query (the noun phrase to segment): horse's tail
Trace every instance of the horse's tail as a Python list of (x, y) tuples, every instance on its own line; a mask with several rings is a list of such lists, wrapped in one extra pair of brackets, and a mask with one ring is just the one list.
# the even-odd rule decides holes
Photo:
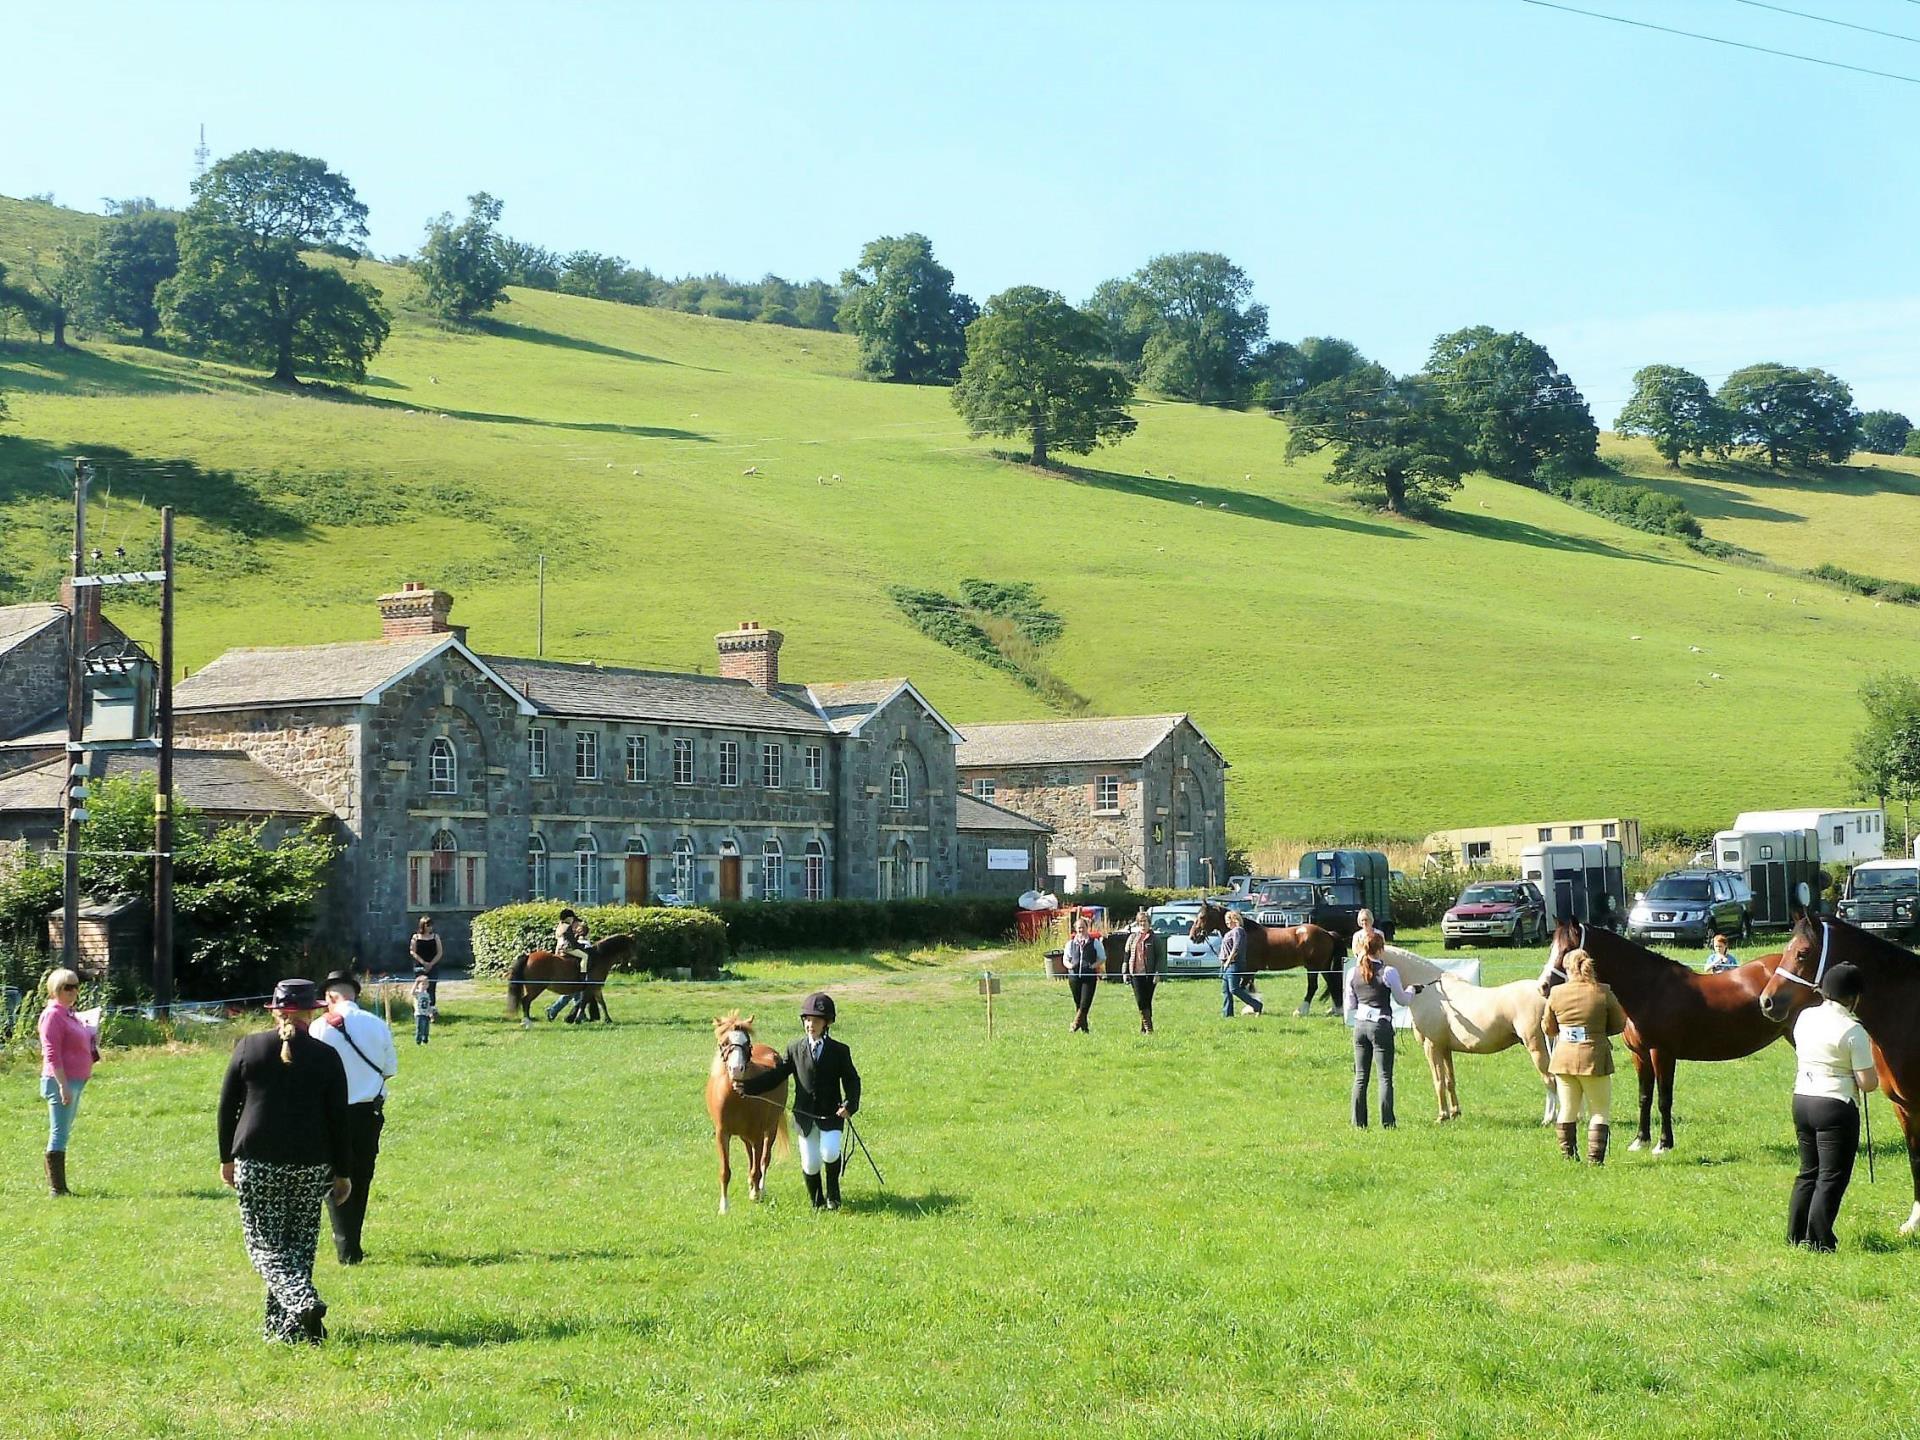
[(522, 952), (516, 959), (510, 970), (507, 982), (507, 1012), (510, 1016), (518, 1009), (520, 1001), (520, 988), (525, 982), (528, 959), (527, 953)]
[(776, 1153), (783, 1158), (791, 1159), (793, 1152), (793, 1147), (788, 1114), (783, 1107), (779, 1115), (774, 1138)]

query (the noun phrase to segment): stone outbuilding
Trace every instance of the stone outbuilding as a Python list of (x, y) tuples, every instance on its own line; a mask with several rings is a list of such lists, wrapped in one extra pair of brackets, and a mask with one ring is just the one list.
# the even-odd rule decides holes
[(1008, 807), (1051, 828), (1047, 887), (1069, 893), (1111, 885), (1180, 888), (1224, 884), (1226, 866), (1225, 785), (1227, 762), (1187, 714), (962, 726), (963, 742), (955, 759), (962, 784), (976, 800)]
[(958, 796), (957, 819), (962, 894), (1019, 896), (1027, 891), (1046, 889), (1050, 828), (1045, 824), (963, 792)]

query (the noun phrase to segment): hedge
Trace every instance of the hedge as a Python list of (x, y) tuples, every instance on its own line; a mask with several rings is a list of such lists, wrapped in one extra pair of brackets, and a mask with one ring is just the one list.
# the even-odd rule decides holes
[(722, 902), (704, 908), (725, 922), (728, 950), (857, 949), (886, 944), (991, 941), (1007, 938), (1014, 929), (1017, 906), (1012, 899), (995, 897), (930, 897), (882, 901), (851, 900)]
[[(629, 931), (635, 936), (636, 950), (633, 959), (617, 968), (632, 972), (658, 972), (671, 968), (689, 968), (699, 972), (716, 971), (727, 953), (727, 932), (719, 917), (704, 909), (621, 906), (579, 908), (594, 940)], [(505, 977), (519, 955), (529, 950), (549, 948), (563, 904), (553, 901), (507, 905), (476, 915), (472, 923), (473, 974)]]

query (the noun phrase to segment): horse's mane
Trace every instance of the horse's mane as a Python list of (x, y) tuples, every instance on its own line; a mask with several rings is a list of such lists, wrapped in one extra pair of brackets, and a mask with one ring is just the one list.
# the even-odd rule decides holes
[(754, 1032), (753, 1017), (743, 1015), (736, 1009), (716, 1017), (713, 1022), (713, 1029), (716, 1040), (727, 1032), (737, 1029), (745, 1031), (751, 1040)]
[[(1883, 936), (1856, 926), (1836, 916), (1823, 917), (1825, 922), (1846, 933), (1852, 942), (1875, 953), (1876, 958), (1903, 969), (1920, 979), (1920, 956)], [(1795, 923), (1794, 934), (1803, 937), (1816, 946), (1819, 942), (1817, 933), (1808, 919), (1804, 917)]]
[[(1668, 971), (1694, 975), (1701, 973), (1681, 961), (1654, 951), (1613, 930), (1589, 923), (1585, 928), (1590, 935), (1595, 933), (1609, 937), (1633, 953), (1631, 958), (1647, 964), (1663, 967)], [(1577, 948), (1588, 948), (1591, 954), (1591, 947), (1581, 947), (1578, 942), (1579, 928), (1575, 927), (1574, 932)]]

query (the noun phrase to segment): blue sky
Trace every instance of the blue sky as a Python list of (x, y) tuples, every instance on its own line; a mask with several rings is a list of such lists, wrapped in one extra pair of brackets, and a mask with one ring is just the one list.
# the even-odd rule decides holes
[[(112, 4), (73, 0), (14, 14), (0, 112), (0, 193), (43, 193), (88, 210), (109, 194), (184, 199), (200, 123), (216, 156), (255, 145), (319, 154), (358, 186), (380, 254), (413, 249), (425, 219), (482, 187), (505, 199), (508, 232), (558, 248), (601, 248), (667, 273), (835, 275), (873, 235), (920, 229), (976, 298), (1022, 282), (1055, 287), (1074, 299), (1166, 249), (1220, 249), (1250, 273), (1277, 336), (1340, 333), (1398, 370), (1417, 367), (1435, 333), (1473, 322), (1523, 330), (1547, 344), (1609, 424), (1639, 363), (1683, 363), (1713, 378), (1754, 359), (1825, 365), (1853, 383), (1860, 402), (1920, 413), (1920, 283), (1912, 265), (1920, 195), (1908, 169), (1920, 89), (1501, 0), (1270, 0), (1266, 4), (552, 3)], [(1920, 77), (1920, 6), (1905, 0), (1781, 0), (1794, 8), (1916, 37), (1913, 43), (1856, 33), (1729, 0), (1567, 0), (1584, 7)]]

